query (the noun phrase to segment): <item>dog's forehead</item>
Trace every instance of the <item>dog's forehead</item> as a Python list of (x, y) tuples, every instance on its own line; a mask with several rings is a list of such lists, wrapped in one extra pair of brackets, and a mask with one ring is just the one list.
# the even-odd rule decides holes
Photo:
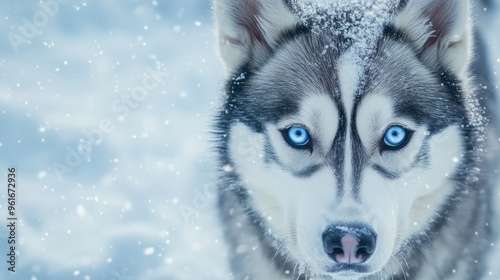
[(366, 59), (349, 44), (346, 44), (340, 36), (309, 33), (297, 37), (288, 42), (277, 51), (267, 64), (258, 70), (250, 81), (250, 86), (247, 91), (247, 97), (244, 102), (255, 104), (265, 121), (276, 121), (291, 114), (297, 114), (301, 108), (307, 110), (304, 106), (310, 106), (309, 110), (316, 110), (313, 103), (307, 101), (311, 97), (323, 95), (331, 99), (330, 105), (338, 107), (338, 111), (344, 110), (339, 107), (351, 107), (357, 94), (363, 94), (362, 81), (366, 80)]
[(385, 25), (392, 21), (396, 5), (395, 1), (388, 0), (350, 1), (331, 1), (323, 3), (317, 0), (315, 1), (302, 1), (296, 4), (296, 12), (299, 17), (299, 21), (314, 33), (323, 35), (332, 38), (330, 43), (332, 47), (338, 46), (338, 40), (350, 47), (352, 46), (357, 47), (360, 54), (367, 54), (374, 49), (376, 42), (382, 33)]
[[(329, 14), (318, 9), (314, 10), (314, 14), (302, 15), (302, 19), (308, 27), (308, 32), (297, 31), (288, 32), (289, 38), (283, 41), (268, 62), (255, 72), (243, 102), (248, 103), (246, 107), (261, 113), (254, 118), (260, 119), (261, 123), (276, 122), (290, 115), (297, 114), (307, 97), (321, 94), (326, 95), (333, 99), (331, 103), (339, 113), (350, 115), (366, 96), (372, 94), (381, 94), (389, 97), (391, 109), (399, 116), (412, 118), (416, 123), (430, 123), (440, 119), (441, 112), (422, 105), (431, 103), (444, 106), (449, 97), (441, 85), (444, 80), (423, 65), (414, 49), (391, 32), (390, 16), (382, 17), (383, 13), (390, 15), (392, 10), (387, 6), (373, 10), (350, 5), (346, 8), (342, 6)], [(444, 127), (447, 123), (442, 123), (438, 127)]]
[[(391, 1), (382, 1), (383, 5), (375, 1), (368, 1), (364, 4), (358, 3), (351, 3), (347, 5), (334, 4), (324, 5), (312, 4), (306, 1), (298, 5), (297, 12), (303, 25), (307, 28), (308, 32), (300, 32), (301, 28), (291, 32), (287, 30), (287, 36), (294, 39), (288, 38), (282, 41), (282, 45), (275, 52), (271, 63), (260, 69), (263, 77), (259, 82), (261, 84), (273, 79), (273, 86), (281, 85), (285, 88), (289, 88), (286, 93), (316, 94), (320, 91), (328, 94), (337, 95), (341, 94), (338, 76), (344, 74), (339, 72), (339, 65), (346, 60), (353, 66), (348, 70), (351, 77), (359, 76), (358, 82), (362, 82), (365, 69), (371, 67), (372, 57), (376, 54), (380, 39), (383, 35), (384, 26), (391, 18), (391, 5), (386, 4)], [(360, 73), (353, 73), (354, 69)]]
[[(386, 71), (391, 74), (387, 68), (391, 67), (385, 58), (390, 52), (380, 51), (375, 48), (370, 50), (360, 47), (362, 42), (352, 41), (348, 42), (340, 35), (310, 32), (306, 34), (302, 34), (287, 42), (276, 52), (269, 62), (257, 71), (252, 83), (251, 93), (260, 93), (264, 100), (259, 100), (259, 104), (270, 102), (270, 106), (277, 101), (283, 102), (287, 100), (286, 104), (298, 103), (310, 96), (321, 94), (328, 95), (337, 103), (350, 103), (357, 95), (366, 94), (370, 91), (379, 91), (380, 88), (368, 85), (365, 83), (383, 84), (383, 79), (392, 78), (389, 74), (384, 76), (373, 72)], [(400, 69), (407, 73), (411, 72), (408, 66), (397, 62), (393, 67), (401, 64)], [(292, 111), (299, 107), (289, 106)], [(401, 80), (401, 71), (397, 78)], [(352, 45), (359, 42), (358, 46)], [(372, 45), (378, 45), (377, 41)]]

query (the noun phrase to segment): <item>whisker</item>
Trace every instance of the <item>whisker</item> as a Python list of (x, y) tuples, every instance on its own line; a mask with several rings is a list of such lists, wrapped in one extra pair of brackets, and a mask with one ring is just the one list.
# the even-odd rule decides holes
[(396, 259), (397, 262), (400, 267), (401, 270), (404, 278), (404, 280), (408, 279), (407, 278), (407, 276), (405, 271), (400, 261)]
[[(251, 214), (257, 212), (264, 212), (257, 209), (252, 209), (252, 210), (245, 212), (235, 218), (238, 219), (239, 219), (243, 217)], [(269, 207), (266, 209), (267, 211), (275, 209), (279, 209), (281, 207), (277, 206), (272, 206), (274, 207)]]
[(390, 261), (391, 275), (391, 279), (394, 279), (394, 276), (397, 272), (397, 268), (393, 267), (395, 266), (394, 262), (398, 260), (395, 260), (394, 256), (391, 256)]
[(410, 267), (405, 257), (400, 253), (397, 254), (402, 258), (405, 263), (409, 273), (410, 270)]
[(280, 244), (272, 258), (272, 262), (278, 254), (285, 246), (285, 242), (281, 242), (281, 244)]
[(294, 276), (298, 265), (299, 265), (298, 261), (297, 263), (294, 267), (292, 274), (292, 279)]

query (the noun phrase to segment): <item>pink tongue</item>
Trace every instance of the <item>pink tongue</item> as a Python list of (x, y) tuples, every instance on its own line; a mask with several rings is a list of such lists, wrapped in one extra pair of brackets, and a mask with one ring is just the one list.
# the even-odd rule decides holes
[(357, 246), (358, 248), (359, 243), (355, 236), (351, 234), (347, 233), (341, 239), (343, 253), (337, 254), (335, 256), (337, 262), (347, 264), (357, 264), (362, 262), (363, 261), (363, 257), (362, 255), (356, 256)]

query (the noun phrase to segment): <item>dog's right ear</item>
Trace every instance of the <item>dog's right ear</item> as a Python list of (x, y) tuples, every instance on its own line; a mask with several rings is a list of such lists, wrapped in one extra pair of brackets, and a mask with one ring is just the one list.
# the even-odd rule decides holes
[(251, 67), (259, 66), (264, 61), (268, 58), (276, 44), (280, 34), (284, 31), (295, 26), (298, 20), (291, 10), (288, 3), (283, 2), (288, 0), (215, 0), (214, 5), (216, 23), (217, 41), (218, 52), (226, 67), (229, 74), (245, 63), (249, 63)]
[(472, 50), (471, 44), (472, 40), (471, 23), (468, 0), (400, 0), (405, 7), (396, 15), (395, 22), (396, 27), (405, 32), (424, 61), (429, 66), (434, 68), (438, 64), (445, 69), (449, 69), (455, 71), (459, 77), (465, 77)]

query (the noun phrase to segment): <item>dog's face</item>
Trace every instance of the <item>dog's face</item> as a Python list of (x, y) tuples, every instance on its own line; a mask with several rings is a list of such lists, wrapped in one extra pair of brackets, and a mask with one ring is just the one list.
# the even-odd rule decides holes
[[(222, 57), (233, 76), (228, 87), (228, 103), (224, 112), (229, 118), (227, 149), (233, 170), (248, 194), (252, 210), (257, 212), (268, 232), (281, 243), (276, 249), (289, 256), (313, 274), (350, 278), (377, 273), (400, 261), (398, 254), (408, 246), (408, 239), (426, 233), (449, 196), (454, 193), (454, 179), (467, 152), (463, 137), (464, 111), (461, 88), (467, 63), (468, 35), (457, 15), (463, 16), (467, 6), (447, 0), (417, 4), (412, 1), (400, 7), (393, 19), (381, 26), (379, 34), (371, 41), (360, 43), (344, 34), (331, 29), (311, 32), (308, 24), (295, 18), (294, 13), (279, 0), (216, 1)], [(330, 9), (328, 21), (334, 22), (332, 26), (357, 23), (345, 15), (358, 10), (337, 15)], [(449, 21), (435, 21), (443, 16)]]

